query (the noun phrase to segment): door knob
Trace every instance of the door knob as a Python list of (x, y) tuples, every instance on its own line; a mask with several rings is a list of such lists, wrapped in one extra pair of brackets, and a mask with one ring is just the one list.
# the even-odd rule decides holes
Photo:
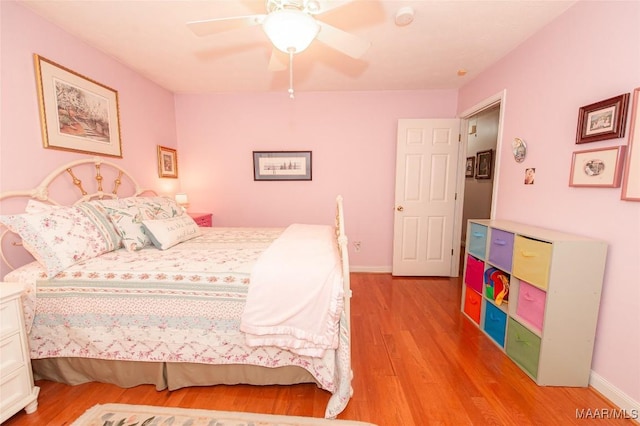
[(398, 206), (397, 209), (397, 211), (402, 212), (404, 210), (403, 206)]

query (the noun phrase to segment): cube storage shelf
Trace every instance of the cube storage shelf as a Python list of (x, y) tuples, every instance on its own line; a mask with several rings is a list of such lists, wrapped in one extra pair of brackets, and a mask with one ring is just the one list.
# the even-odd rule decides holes
[(606, 242), (509, 221), (471, 220), (468, 222), (461, 307), (462, 312), (490, 338), (527, 374), (540, 386), (588, 386), (607, 250)]

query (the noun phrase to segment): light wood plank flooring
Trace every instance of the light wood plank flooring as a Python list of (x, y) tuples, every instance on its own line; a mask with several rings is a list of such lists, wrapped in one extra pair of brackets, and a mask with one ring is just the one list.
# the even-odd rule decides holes
[[(631, 420), (593, 419), (578, 419), (577, 412), (600, 415), (603, 409), (613, 410), (614, 406), (591, 388), (538, 387), (487, 338), (460, 313), (460, 279), (434, 278), (398, 278), (385, 274), (353, 273), (352, 278), (352, 298), (354, 394), (348, 406), (338, 418), (368, 421), (382, 426), (411, 425), (580, 425), (637, 424)], [(6, 422), (5, 426), (24, 425), (67, 425), (94, 404), (113, 402), (322, 417), (329, 395), (312, 384), (289, 386), (216, 386), (157, 392), (153, 386), (140, 386), (130, 389), (122, 389), (112, 385), (94, 383), (72, 386), (46, 381), (37, 381), (41, 389), (38, 412), (30, 415), (20, 412)]]

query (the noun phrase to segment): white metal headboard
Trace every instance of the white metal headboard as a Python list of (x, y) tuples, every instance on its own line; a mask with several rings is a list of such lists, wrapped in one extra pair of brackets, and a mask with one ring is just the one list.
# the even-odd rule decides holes
[[(121, 187), (125, 179), (128, 183), (127, 188), (131, 187), (131, 193), (127, 196), (137, 196), (147, 193), (156, 194), (154, 190), (142, 188), (132, 175), (115, 163), (96, 157), (69, 162), (61, 166), (49, 174), (35, 187), (30, 189), (6, 191), (0, 194), (0, 201), (18, 198), (36, 200), (54, 205), (66, 205), (59, 201), (61, 197), (55, 197), (51, 195), (51, 186), (60, 179), (67, 178), (80, 193), (74, 201), (66, 204), (71, 205), (94, 199), (118, 198)], [(0, 224), (0, 258), (10, 269), (15, 269), (6, 256), (4, 240), (9, 235), (17, 236)], [(89, 182), (81, 180), (78, 176), (82, 176), (80, 170), (86, 175), (86, 168), (93, 166), (92, 176)], [(105, 175), (113, 175), (112, 185), (105, 191)], [(10, 243), (9, 247), (21, 246), (20, 242), (17, 240)], [(4, 213), (5, 208), (0, 209)]]
[[(49, 203), (56, 205), (61, 205), (56, 200), (50, 197), (49, 191), (49, 187), (56, 178), (67, 173), (72, 179), (73, 183), (80, 191), (83, 196), (75, 202), (77, 203), (91, 199), (114, 198), (118, 198), (118, 191), (122, 181), (122, 177), (125, 176), (133, 183), (135, 190), (133, 196), (136, 196), (146, 192), (155, 192), (151, 190), (141, 188), (135, 179), (126, 171), (113, 162), (106, 161), (98, 157), (93, 157), (95, 158), (78, 160), (65, 164), (52, 172), (39, 183), (36, 187), (32, 189), (9, 191), (0, 193), (0, 201), (4, 199), (15, 197), (26, 197)], [(86, 164), (93, 164), (95, 168), (95, 180), (96, 187), (95, 191), (90, 193), (86, 191), (81, 180), (77, 178), (73, 169)], [(112, 192), (104, 192), (103, 187), (103, 178), (101, 170), (101, 166), (108, 166), (118, 171), (117, 177), (114, 181)]]

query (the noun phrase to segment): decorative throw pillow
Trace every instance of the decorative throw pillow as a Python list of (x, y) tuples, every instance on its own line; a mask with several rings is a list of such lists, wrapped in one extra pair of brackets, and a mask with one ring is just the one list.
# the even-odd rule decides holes
[(75, 206), (82, 211), (98, 230), (107, 243), (110, 252), (111, 251), (122, 247), (122, 239), (110, 219), (109, 216), (105, 210), (99, 206), (88, 202), (83, 202)]
[(153, 243), (158, 249), (165, 250), (179, 243), (197, 237), (202, 233), (196, 222), (187, 214), (166, 219), (146, 220), (142, 222), (147, 234)]
[(110, 219), (122, 239), (122, 242), (127, 251), (136, 251), (142, 249), (143, 247), (151, 245), (151, 241), (144, 231), (142, 220), (148, 220), (155, 219), (153, 212), (144, 206), (135, 206), (119, 208), (106, 208)]
[(52, 278), (60, 272), (78, 262), (98, 256), (113, 249), (103, 233), (95, 225), (82, 208), (74, 207), (58, 207), (40, 212), (0, 216), (0, 222), (22, 238), (23, 245), (45, 269), (48, 277)]
[(147, 208), (153, 212), (155, 218), (159, 219), (170, 218), (183, 215), (185, 210), (173, 199), (169, 197), (159, 196), (155, 196), (153, 197), (135, 197), (136, 205)]

